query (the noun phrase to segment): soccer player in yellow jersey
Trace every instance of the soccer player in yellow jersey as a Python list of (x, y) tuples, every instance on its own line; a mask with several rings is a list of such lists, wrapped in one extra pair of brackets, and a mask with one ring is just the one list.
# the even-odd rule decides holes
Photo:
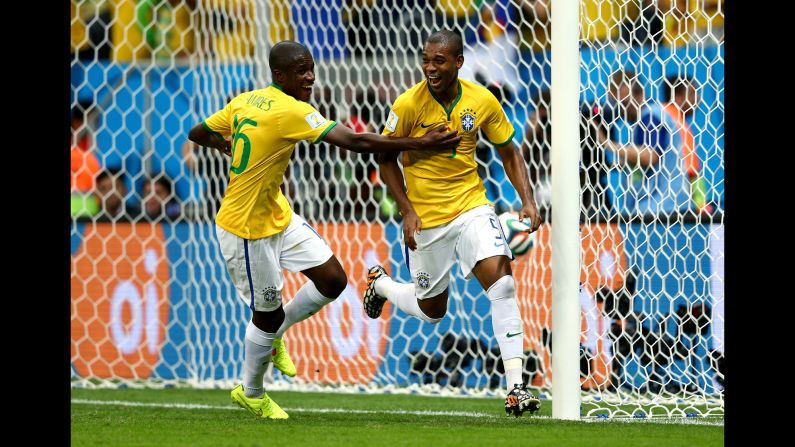
[[(269, 87), (244, 93), (234, 98), (222, 109), (191, 129), (188, 139), (200, 145), (217, 149), (231, 156), (230, 179), (216, 219), (216, 234), (231, 278), (241, 299), (252, 309), (253, 315), (246, 329), (244, 381), (231, 392), (233, 402), (262, 418), (283, 419), (289, 416), (264, 393), (263, 378), (269, 360), (286, 375), (295, 376), (296, 370), (286, 351), (282, 336), (287, 328), (317, 312), (341, 294), (348, 283), (346, 274), (326, 243), (305, 220), (293, 212), (280, 189), (295, 143), (301, 140), (316, 142), (323, 141), (358, 152), (400, 151), (406, 149), (454, 149), (462, 138), (440, 126), (420, 138), (398, 138), (369, 133), (359, 134), (324, 117), (308, 102), (315, 79), (313, 58), (307, 48), (297, 42), (285, 41), (275, 44), (268, 56), (273, 82)], [(283, 269), (303, 273), (309, 279), (286, 306), (282, 307)]]
[(368, 270), (368, 286), (364, 298), (364, 308), (370, 318), (379, 318), (385, 300), (407, 313), (430, 323), (440, 322), (447, 310), (449, 274), (457, 257), (465, 277), (475, 276), (490, 298), (493, 327), (500, 349), (506, 373), (508, 395), (505, 402), (505, 412), (519, 416), (525, 411), (536, 412), (541, 402), (526, 390), (523, 380), (523, 325), (516, 299), (515, 285), (509, 261), (513, 259), (492, 204), (486, 197), (486, 190), (478, 174), (474, 153), (479, 129), (495, 145), (502, 159), (507, 176), (522, 198), (522, 209), (518, 212), (520, 219), (531, 219), (531, 232), (539, 228), (540, 222), (524, 162), (513, 142), (514, 130), (497, 100), (486, 88), (457, 77), (464, 62), (462, 38), (454, 32), (444, 30), (432, 34), (426, 41), (422, 55), (422, 67), (425, 79), (397, 97), (386, 121), (384, 135), (405, 137), (423, 135), (431, 128), (442, 125), (459, 131), (462, 141), (456, 149), (444, 152), (406, 152), (402, 153), (403, 173), (398, 167), (396, 154), (379, 154), (378, 159), (381, 174), (402, 215), (406, 262), (412, 276), (413, 284), (394, 282), (380, 265)]

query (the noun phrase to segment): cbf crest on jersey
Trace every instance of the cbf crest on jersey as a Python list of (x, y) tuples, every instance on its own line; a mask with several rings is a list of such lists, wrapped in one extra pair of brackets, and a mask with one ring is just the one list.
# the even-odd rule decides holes
[(263, 300), (267, 303), (272, 303), (276, 301), (280, 297), (280, 293), (276, 287), (270, 286), (261, 290), (261, 294), (263, 295)]
[(417, 284), (420, 288), (427, 289), (429, 286), (429, 274), (424, 272), (419, 272), (417, 276)]
[(463, 110), (460, 115), (461, 115), (461, 123), (462, 129), (466, 132), (471, 132), (475, 127), (475, 123), (476, 117), (475, 110), (468, 108)]

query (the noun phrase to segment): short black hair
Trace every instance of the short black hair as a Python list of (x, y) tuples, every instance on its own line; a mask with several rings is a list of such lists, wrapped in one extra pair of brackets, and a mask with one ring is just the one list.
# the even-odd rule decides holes
[(609, 89), (618, 89), (619, 85), (625, 84), (629, 87), (632, 94), (635, 95), (643, 93), (643, 88), (638, 79), (638, 77), (634, 71), (619, 69), (610, 76), (610, 81)]
[(441, 44), (447, 46), (452, 50), (455, 57), (463, 55), (463, 42), (460, 34), (450, 30), (441, 30), (433, 33), (427, 38), (426, 43)]
[(72, 107), (71, 112), (71, 119), (78, 119), (82, 120), (85, 119), (85, 115), (88, 113), (88, 109), (92, 106), (91, 102), (84, 100), (78, 100), (76, 104)]
[(148, 183), (153, 183), (162, 185), (166, 190), (169, 196), (171, 195), (172, 189), (172, 182), (165, 175), (161, 174), (154, 177), (148, 178), (145, 184)]
[(295, 59), (305, 54), (311, 54), (306, 46), (294, 41), (287, 40), (279, 42), (272, 47), (269, 56), (269, 65), (273, 76), (275, 77), (274, 70), (286, 70), (295, 63)]
[(71, 120), (84, 120), (84, 111), (79, 107), (73, 107), (71, 110)]
[(121, 170), (112, 168), (106, 168), (99, 172), (95, 179), (95, 182), (98, 183), (106, 178), (111, 178), (111, 180), (115, 181), (119, 180), (123, 180), (121, 176)]
[(692, 85), (694, 86), (692, 77), (685, 75), (672, 75), (666, 77), (665, 81), (662, 86), (663, 90), (663, 96), (665, 101), (673, 101), (674, 96), (677, 94), (685, 93), (688, 86)]

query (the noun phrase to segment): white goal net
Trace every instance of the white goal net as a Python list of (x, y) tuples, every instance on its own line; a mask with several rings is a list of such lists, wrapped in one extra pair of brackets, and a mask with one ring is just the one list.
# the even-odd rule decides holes
[[(317, 79), (312, 102), (324, 116), (359, 131), (381, 131), (393, 99), (422, 78), (420, 56), (423, 41), (432, 31), (447, 27), (463, 33), (465, 64), (459, 75), (488, 87), (498, 98), (516, 130), (515, 143), (522, 151), (544, 221), (533, 249), (512, 263), (525, 330), (525, 380), (544, 398), (551, 398), (551, 348), (550, 157), (551, 9), (549, 0), (72, 0), (72, 216), (71, 361), (73, 386), (163, 385), (228, 386), (242, 377), (243, 335), (251, 312), (237, 299), (218, 248), (213, 221), (225, 189), (229, 162), (215, 151), (186, 144), (188, 130), (239, 93), (271, 82), (266, 53), (275, 42), (291, 38), (304, 44), (314, 53)], [(724, 88), (723, 0), (581, 0), (580, 72), (581, 124), (581, 361), (582, 417), (723, 416), (723, 206)], [(398, 280), (411, 280), (404, 261), (400, 217), (378, 174), (374, 156), (349, 153), (327, 144), (297, 144), (283, 186), (294, 210), (303, 216), (330, 245), (348, 274), (350, 285), (336, 301), (286, 333), (285, 339), (299, 372), (296, 379), (268, 372), (269, 387), (504, 396), (503, 368), (490, 320), (489, 300), (475, 280), (464, 281), (458, 266), (452, 272), (448, 315), (436, 326), (411, 317), (387, 304), (380, 320), (367, 319), (361, 305), (367, 267), (380, 262)], [(521, 207), (495, 149), (483, 138), (477, 153), (479, 171), (498, 212)], [(306, 279), (287, 272), (284, 296), (287, 302)]]

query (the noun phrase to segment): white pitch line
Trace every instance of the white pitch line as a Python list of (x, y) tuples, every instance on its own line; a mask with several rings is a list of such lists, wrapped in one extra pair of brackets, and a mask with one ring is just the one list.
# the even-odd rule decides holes
[[(451, 411), (419, 411), (397, 410), (364, 410), (337, 408), (311, 408), (289, 407), (282, 407), (285, 411), (323, 413), (379, 414), (415, 415), (424, 416), (445, 416), (464, 417), (487, 418), (496, 418), (500, 416), (486, 413)], [(104, 405), (110, 405), (134, 407), (166, 408), (187, 409), (232, 410), (240, 410), (235, 406), (218, 406), (199, 404), (165, 403), (154, 403), (123, 401), (106, 401), (79, 399), (72, 399), (71, 402), (77, 404)]]
[[(503, 418), (505, 417), (492, 414), (476, 412), (450, 411), (433, 411), (423, 410), (419, 411), (399, 410), (363, 410), (339, 408), (317, 408), (283, 407), (285, 411), (313, 413), (379, 414), (409, 415), (424, 416), (440, 416), (486, 418)], [(112, 401), (80, 399), (72, 399), (71, 404), (78, 404), (118, 406), (134, 407), (165, 408), (195, 410), (240, 410), (240, 408), (230, 405), (226, 406), (199, 404), (173, 403), (157, 403), (111, 400)], [(582, 422), (595, 423), (613, 422), (630, 423), (651, 423), (681, 425), (723, 426), (723, 422), (717, 422), (689, 419), (674, 418), (670, 419), (633, 419), (616, 418), (607, 420), (583, 419)], [(533, 415), (532, 419), (551, 419), (551, 416)]]

